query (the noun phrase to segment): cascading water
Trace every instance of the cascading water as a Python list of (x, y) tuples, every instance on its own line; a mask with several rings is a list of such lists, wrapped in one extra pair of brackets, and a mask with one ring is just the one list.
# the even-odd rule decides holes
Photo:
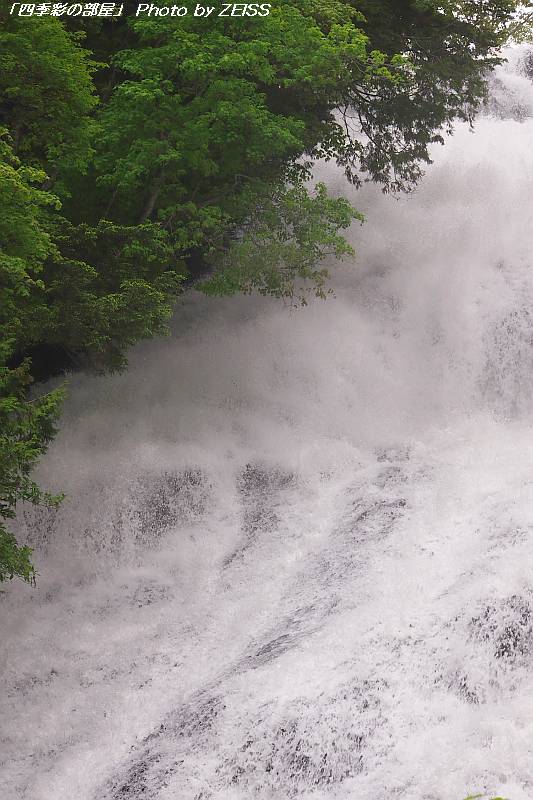
[[(1, 796), (7, 800), (284, 800), (288, 798), (371, 800), (460, 800), (474, 790), (521, 800), (533, 798), (533, 157), (533, 92), (527, 48), (517, 48), (494, 78), (491, 102), (473, 132), (460, 125), (414, 194), (394, 199), (369, 186), (352, 196), (369, 221), (353, 231), (357, 261), (334, 269), (335, 298), (294, 311), (270, 299), (213, 300), (192, 293), (181, 302), (172, 339), (135, 348), (128, 374), (108, 379), (73, 376), (61, 432), (38, 471), (42, 485), (69, 495), (60, 511), (24, 511), (18, 533), (33, 545), (41, 574), (37, 589), (11, 584), (2, 595)], [(341, 173), (328, 166), (320, 168), (332, 189), (351, 193)]]

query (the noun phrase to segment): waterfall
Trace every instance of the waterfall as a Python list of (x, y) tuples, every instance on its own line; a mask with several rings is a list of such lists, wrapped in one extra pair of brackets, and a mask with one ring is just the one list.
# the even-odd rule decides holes
[(461, 123), (444, 146), (436, 146), (424, 179), (412, 194), (392, 198), (371, 184), (356, 192), (332, 164), (319, 164), (317, 174), (335, 192), (346, 194), (368, 219), (349, 233), (358, 255), (347, 263), (331, 265), (333, 297), (294, 309), (270, 298), (214, 299), (190, 292), (179, 303), (171, 337), (134, 348), (127, 373), (109, 378), (72, 375), (60, 432), (37, 472), (42, 486), (68, 495), (60, 510), (22, 509), (16, 533), (36, 550), (37, 588), (13, 582), (2, 593), (1, 796), (13, 800), (288, 800), (460, 800), (474, 792), (525, 800), (533, 798), (533, 328), (533, 60), (528, 47), (516, 47), (492, 78), (491, 98), (472, 131)]

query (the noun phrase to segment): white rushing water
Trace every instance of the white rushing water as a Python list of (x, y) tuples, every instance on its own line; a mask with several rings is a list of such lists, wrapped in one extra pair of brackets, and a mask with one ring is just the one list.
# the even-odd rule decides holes
[(179, 306), (173, 338), (135, 348), (127, 375), (101, 379), (74, 375), (60, 433), (38, 471), (42, 484), (69, 494), (60, 512), (27, 512), (19, 524), (35, 550), (40, 574), (36, 590), (14, 582), (0, 596), (2, 620), (1, 769), (0, 796), (6, 800), (281, 800), (461, 800), (472, 791), (524, 800), (533, 798), (533, 84), (524, 70), (525, 49), (517, 49), (495, 80), (492, 104), (473, 132), (462, 126), (436, 155), (416, 193), (395, 200), (371, 186), (355, 194), (331, 166), (322, 170), (332, 189), (350, 193), (369, 221), (352, 232), (359, 254), (354, 262), (333, 268), (336, 297), (295, 311), (267, 298), (208, 299), (191, 293)]

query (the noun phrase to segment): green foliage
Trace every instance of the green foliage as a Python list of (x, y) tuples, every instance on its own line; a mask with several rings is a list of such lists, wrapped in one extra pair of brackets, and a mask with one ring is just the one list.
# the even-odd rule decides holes
[(26, 19), (10, 15), (0, 22), (0, 125), (9, 128), (17, 155), (27, 163), (42, 169), (58, 183), (61, 191), (67, 190), (65, 183), (73, 173), (86, 168), (91, 152), (91, 120), (89, 116), (97, 101), (92, 84), (91, 73), (95, 67), (88, 54), (55, 18), (47, 17)]
[(74, 364), (84, 365), (100, 372), (122, 369), (125, 365), (125, 349), (139, 340), (166, 333), (168, 321), (181, 286), (182, 276), (172, 269), (173, 253), (161, 228), (149, 223), (130, 227), (102, 221), (95, 226), (84, 224), (74, 226), (63, 218), (57, 218), (52, 227), (58, 252), (45, 263), (43, 277), (45, 288), (47, 315), (40, 320), (40, 330), (34, 332), (34, 341), (39, 341), (38, 335), (48, 343), (64, 347)]
[(437, 2), (433, 0), (359, 0), (356, 5), (366, 17), (362, 27), (374, 46), (383, 52), (403, 54), (405, 61), (401, 82), (375, 80), (363, 87), (352, 81), (347, 82), (340, 108), (344, 130), (344, 140), (338, 147), (339, 159), (356, 185), (367, 176), (382, 183), (386, 190), (410, 189), (421, 176), (424, 163), (430, 162), (429, 145), (441, 141), (456, 119), (472, 121), (477, 107), (485, 96), (487, 71), (499, 61), (497, 50), (505, 40), (515, 2), (504, 0), (484, 2)]
[(27, 388), (31, 380), (28, 362), (13, 370), (0, 365), (0, 484), (1, 488), (0, 503), (0, 581), (17, 576), (27, 581), (33, 581), (35, 572), (30, 560), (31, 550), (27, 547), (19, 547), (14, 537), (5, 527), (5, 520), (15, 518), (16, 504), (21, 501), (28, 501), (34, 504), (55, 505), (62, 499), (42, 491), (30, 477), (31, 471), (55, 433), (55, 424), (58, 418), (62, 392), (57, 390), (32, 401), (27, 400)]
[(54, 248), (43, 224), (43, 218), (47, 209), (56, 205), (55, 197), (33, 186), (44, 179), (44, 173), (30, 167), (23, 167), (15, 156), (4, 133), (0, 133), (0, 203), (4, 212), (0, 217), (0, 337), (0, 582), (16, 575), (28, 581), (33, 579), (33, 568), (30, 561), (30, 550), (26, 547), (18, 547), (12, 534), (7, 531), (3, 521), (15, 517), (15, 505), (20, 499), (36, 503), (54, 503), (56, 499), (41, 491), (29, 477), (32, 468), (54, 434), (54, 424), (57, 419), (61, 394), (56, 392), (32, 402), (27, 400), (27, 388), (31, 381), (28, 361), (13, 369), (6, 366), (16, 344), (25, 338), (28, 314), (39, 311), (31, 306), (30, 299), (35, 291), (42, 291), (43, 286), (40, 276), (44, 260)]
[[(476, 794), (474, 795), (470, 795), (464, 800), (482, 800), (480, 799), (486, 797), (486, 795), (480, 794)], [(506, 798), (500, 797), (490, 797), (492, 798), (487, 798), (487, 800), (506, 800)]]
[(13, 152), (5, 131), (0, 130), (0, 202), (3, 212), (0, 216), (0, 364), (8, 358), (15, 343), (21, 340), (25, 334), (26, 311), (33, 313), (35, 309), (30, 308), (29, 299), (34, 291), (44, 288), (40, 276), (44, 261), (54, 248), (44, 223), (46, 210), (57, 205), (57, 200), (49, 193), (36, 188), (35, 184), (42, 183), (45, 177), (43, 172), (30, 167), (23, 167)]
[(99, 369), (116, 369), (124, 365), (124, 349), (140, 339), (164, 333), (182, 277), (169, 268), (174, 258), (165, 233), (159, 226), (150, 224), (128, 227), (101, 221), (94, 227), (84, 224), (75, 226), (59, 215), (60, 202), (53, 195), (37, 187), (45, 180), (44, 172), (22, 166), (5, 136), (0, 139), (0, 200), (6, 212), (0, 220), (0, 333), (0, 357), (4, 363), (14, 353), (22, 353), (29, 347), (43, 343), (62, 346), (77, 364), (84, 361)]
[[(295, 293), (295, 278), (307, 283), (306, 292), (324, 298), (326, 293), (327, 270), (319, 265), (328, 256), (339, 258), (353, 253), (352, 249), (337, 231), (347, 228), (354, 219), (363, 220), (362, 215), (357, 212), (342, 198), (335, 199), (328, 197), (325, 184), (318, 184), (312, 196), (303, 185), (281, 188), (263, 197), (261, 202), (257, 202), (257, 190), (252, 190), (255, 196), (252, 213), (247, 221), (247, 233), (243, 240), (233, 244), (223, 255), (221, 266), (201, 287), (207, 295), (231, 295), (241, 292), (250, 293), (255, 290), (262, 294), (293, 300)], [(302, 294), (297, 298), (301, 303), (306, 304), (306, 294)]]
[(186, 255), (191, 249), (217, 246), (229, 226), (242, 223), (238, 200), (243, 193), (250, 202), (250, 175), (263, 195), (262, 183), (282, 185), (291, 176), (301, 155), (319, 147), (324, 117), (328, 115), (340, 73), (351, 64), (363, 74), (369, 69), (365, 36), (351, 22), (323, 32), (312, 16), (304, 14), (295, 4), (282, 4), (268, 17), (258, 21), (222, 19), (196, 20), (138, 19), (131, 22), (136, 38), (135, 47), (118, 52), (112, 61), (126, 79), (119, 82), (99, 117), (95, 162), (99, 176), (92, 188), (98, 207), (112, 194), (107, 213), (117, 221), (133, 224), (150, 219), (156, 220), (170, 233), (177, 253)]

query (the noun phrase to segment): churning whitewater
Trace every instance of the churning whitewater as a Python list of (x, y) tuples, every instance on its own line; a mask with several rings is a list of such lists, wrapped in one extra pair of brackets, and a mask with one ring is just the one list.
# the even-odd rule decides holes
[(526, 48), (517, 48), (492, 80), (492, 98), (472, 133), (465, 125), (434, 152), (435, 162), (414, 194), (393, 199), (371, 186), (355, 193), (338, 170), (326, 165), (319, 171), (334, 192), (347, 193), (369, 220), (350, 234), (359, 252), (354, 262), (332, 267), (335, 296), (295, 311), (269, 298), (210, 299), (191, 293), (179, 305), (172, 338), (134, 349), (128, 374), (107, 379), (73, 375), (62, 430), (38, 472), (42, 485), (69, 495), (59, 511), (22, 511), (18, 531), (35, 548), (39, 586), (9, 585), (2, 596), (1, 796), (7, 800), (280, 800), (461, 800), (470, 792), (500, 794), (513, 800), (533, 798), (533, 110), (533, 59)]

